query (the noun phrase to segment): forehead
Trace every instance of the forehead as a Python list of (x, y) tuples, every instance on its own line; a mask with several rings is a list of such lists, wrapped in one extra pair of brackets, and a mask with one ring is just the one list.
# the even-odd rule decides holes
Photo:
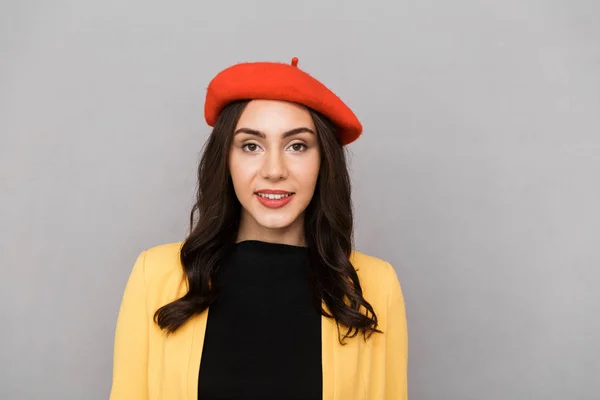
[(301, 127), (306, 127), (314, 130), (314, 123), (307, 108), (299, 104), (291, 102), (274, 100), (260, 100), (251, 100), (245, 108), (237, 124), (236, 129), (244, 127), (259, 130), (268, 133), (278, 133)]

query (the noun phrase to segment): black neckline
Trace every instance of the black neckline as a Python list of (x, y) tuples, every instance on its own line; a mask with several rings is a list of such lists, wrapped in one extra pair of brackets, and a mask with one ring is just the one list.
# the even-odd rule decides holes
[(272, 242), (268, 242), (260, 240), (254, 239), (246, 239), (241, 241), (234, 244), (235, 248), (240, 250), (257, 251), (261, 252), (266, 251), (274, 252), (279, 253), (308, 253), (309, 247), (296, 245)]

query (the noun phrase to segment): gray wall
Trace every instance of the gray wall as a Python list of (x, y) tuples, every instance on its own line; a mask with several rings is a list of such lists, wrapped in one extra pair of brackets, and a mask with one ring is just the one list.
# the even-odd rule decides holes
[(351, 146), (357, 220), (357, 249), (391, 261), (399, 273), (406, 298), (410, 341), (409, 390), (412, 400), (596, 399), (600, 390), (599, 256), (600, 234), (600, 3), (594, 0), (516, 1), (268, 1), (210, 2), (86, 1), (2, 1), (0, 5), (0, 314), (0, 399), (107, 399), (110, 385), (114, 326), (125, 282), (138, 252), (151, 246), (185, 237), (199, 151), (210, 130), (202, 120), (205, 85), (219, 69), (240, 61), (301, 59), (298, 65), (326, 83), (354, 109), (365, 125), (365, 135)]

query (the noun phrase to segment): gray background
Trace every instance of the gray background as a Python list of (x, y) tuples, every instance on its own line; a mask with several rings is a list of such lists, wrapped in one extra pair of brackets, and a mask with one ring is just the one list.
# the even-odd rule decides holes
[(600, 233), (600, 4), (596, 1), (347, 1), (65, 1), (2, 1), (0, 5), (0, 322), (0, 399), (107, 399), (110, 386), (114, 326), (124, 285), (138, 252), (153, 245), (184, 239), (192, 200), (198, 154), (210, 130), (202, 119), (206, 84), (221, 69), (239, 61), (287, 61), (298, 55), (299, 66), (323, 81), (353, 108), (365, 126), (364, 136), (351, 145), (358, 249), (394, 263), (406, 296), (409, 330), (409, 395), (412, 400), (598, 399), (600, 391), (599, 255)]

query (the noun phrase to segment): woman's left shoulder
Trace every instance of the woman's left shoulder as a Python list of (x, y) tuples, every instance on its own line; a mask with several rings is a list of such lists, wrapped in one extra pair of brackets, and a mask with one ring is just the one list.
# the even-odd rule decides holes
[(374, 256), (366, 254), (356, 250), (353, 250), (349, 259), (357, 272), (365, 297), (371, 297), (383, 294), (387, 295), (386, 291), (381, 289), (388, 287), (392, 287), (398, 281), (398, 277), (396, 271), (390, 262)]
[(363, 253), (357, 250), (353, 250), (350, 257), (350, 260), (354, 267), (361, 276), (363, 275), (367, 278), (380, 279), (389, 277), (390, 273), (395, 271), (391, 264), (387, 261), (377, 257)]

